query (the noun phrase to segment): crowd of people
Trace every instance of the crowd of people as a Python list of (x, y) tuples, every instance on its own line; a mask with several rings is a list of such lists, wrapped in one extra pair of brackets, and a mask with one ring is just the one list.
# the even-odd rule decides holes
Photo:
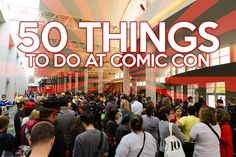
[[(80, 92), (73, 95), (68, 91), (64, 93), (48, 95), (40, 95), (36, 97), (23, 97), (16, 103), (17, 107), (17, 111), (14, 117), (14, 121), (15, 135), (8, 133), (9, 117), (0, 109), (0, 156), (4, 157), (101, 157), (105, 156), (112, 157), (169, 157), (173, 156), (178, 157), (233, 157), (233, 142), (235, 142), (236, 118), (236, 98), (230, 98), (226, 106), (222, 99), (217, 100), (215, 108), (210, 108), (202, 96), (195, 104), (191, 95), (185, 102), (178, 99), (173, 100), (168, 96), (163, 96), (158, 99), (157, 104), (154, 104), (151, 97), (120, 94), (116, 96), (110, 93), (104, 94), (93, 93), (87, 94)], [(7, 104), (0, 106), (5, 107)]]

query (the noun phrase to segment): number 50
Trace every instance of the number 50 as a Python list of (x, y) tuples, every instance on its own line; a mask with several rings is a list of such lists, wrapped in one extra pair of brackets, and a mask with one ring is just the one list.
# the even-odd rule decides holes
[[(68, 37), (66, 28), (59, 22), (55, 21), (53, 21), (48, 23), (43, 27), (42, 31), (41, 36), (42, 43), (44, 47), (47, 51), (55, 53), (59, 52), (64, 49), (67, 43), (67, 41)], [(33, 22), (27, 21), (21, 21), (19, 25), (19, 30), (18, 35), (21, 40), (21, 41), (17, 47), (19, 50), (26, 53), (30, 53), (34, 52), (39, 48), (40, 44), (40, 39), (37, 33), (38, 29), (38, 22), (32, 21)], [(49, 41), (49, 33), (52, 28), (57, 28), (60, 33), (60, 43), (56, 46), (52, 46)]]

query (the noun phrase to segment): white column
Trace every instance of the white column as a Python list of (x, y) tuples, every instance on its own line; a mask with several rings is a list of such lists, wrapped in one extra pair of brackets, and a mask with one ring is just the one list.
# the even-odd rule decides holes
[(88, 91), (88, 68), (84, 68), (84, 92), (87, 93)]
[(97, 71), (99, 71), (98, 76), (98, 93), (101, 93), (103, 88), (103, 68), (101, 68)]
[(153, 101), (154, 104), (156, 104), (156, 68), (150, 68), (146, 67), (146, 97), (149, 97), (150, 96), (152, 101)]
[(130, 80), (129, 69), (128, 68), (123, 66), (123, 93), (127, 95), (131, 94), (130, 93)]
[[(154, 104), (156, 104), (156, 69), (158, 68), (150, 68), (146, 67), (146, 95), (145, 93), (146, 97), (149, 97), (150, 96), (152, 101), (153, 101)], [(148, 49), (148, 53), (152, 53), (152, 51), (148, 48), (150, 48), (152, 43), (151, 43), (149, 39), (147, 43)]]

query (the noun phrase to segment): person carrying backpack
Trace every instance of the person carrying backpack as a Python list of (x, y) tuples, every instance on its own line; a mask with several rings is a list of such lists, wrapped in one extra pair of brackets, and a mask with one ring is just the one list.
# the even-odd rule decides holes
[[(24, 124), (21, 130), (21, 143), (27, 145), (29, 145), (29, 142), (28, 142), (33, 126), (39, 122), (44, 121), (49, 122), (53, 125), (56, 120), (58, 113), (60, 113), (60, 109), (57, 98), (53, 96), (48, 96), (50, 97), (46, 100), (41, 102), (40, 103), (37, 107), (37, 109), (40, 113), (40, 118), (38, 119), (28, 121), (26, 124)], [(66, 146), (64, 137), (63, 132), (59, 129), (55, 127), (55, 141), (49, 155), (49, 157), (65, 157)]]
[(94, 95), (90, 95), (89, 99), (89, 103), (85, 106), (87, 112), (89, 112), (93, 113), (94, 117), (94, 124), (95, 128), (99, 129), (97, 130), (102, 130), (101, 117), (102, 111), (103, 111), (102, 107), (99, 103), (95, 102), (95, 97)]
[(107, 137), (104, 132), (98, 130), (93, 126), (94, 117), (92, 113), (82, 113), (80, 116), (80, 120), (81, 120), (84, 127), (85, 127), (86, 131), (78, 135), (75, 140), (74, 144), (73, 153), (72, 157), (100, 157), (106, 155), (107, 155), (108, 149), (108, 141)]

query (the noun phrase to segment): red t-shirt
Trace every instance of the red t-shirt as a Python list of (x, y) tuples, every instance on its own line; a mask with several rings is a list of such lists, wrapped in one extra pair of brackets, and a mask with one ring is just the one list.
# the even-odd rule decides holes
[(230, 123), (225, 123), (221, 124), (221, 131), (220, 146), (220, 151), (221, 157), (233, 157), (233, 149), (232, 134), (232, 130), (229, 124)]

